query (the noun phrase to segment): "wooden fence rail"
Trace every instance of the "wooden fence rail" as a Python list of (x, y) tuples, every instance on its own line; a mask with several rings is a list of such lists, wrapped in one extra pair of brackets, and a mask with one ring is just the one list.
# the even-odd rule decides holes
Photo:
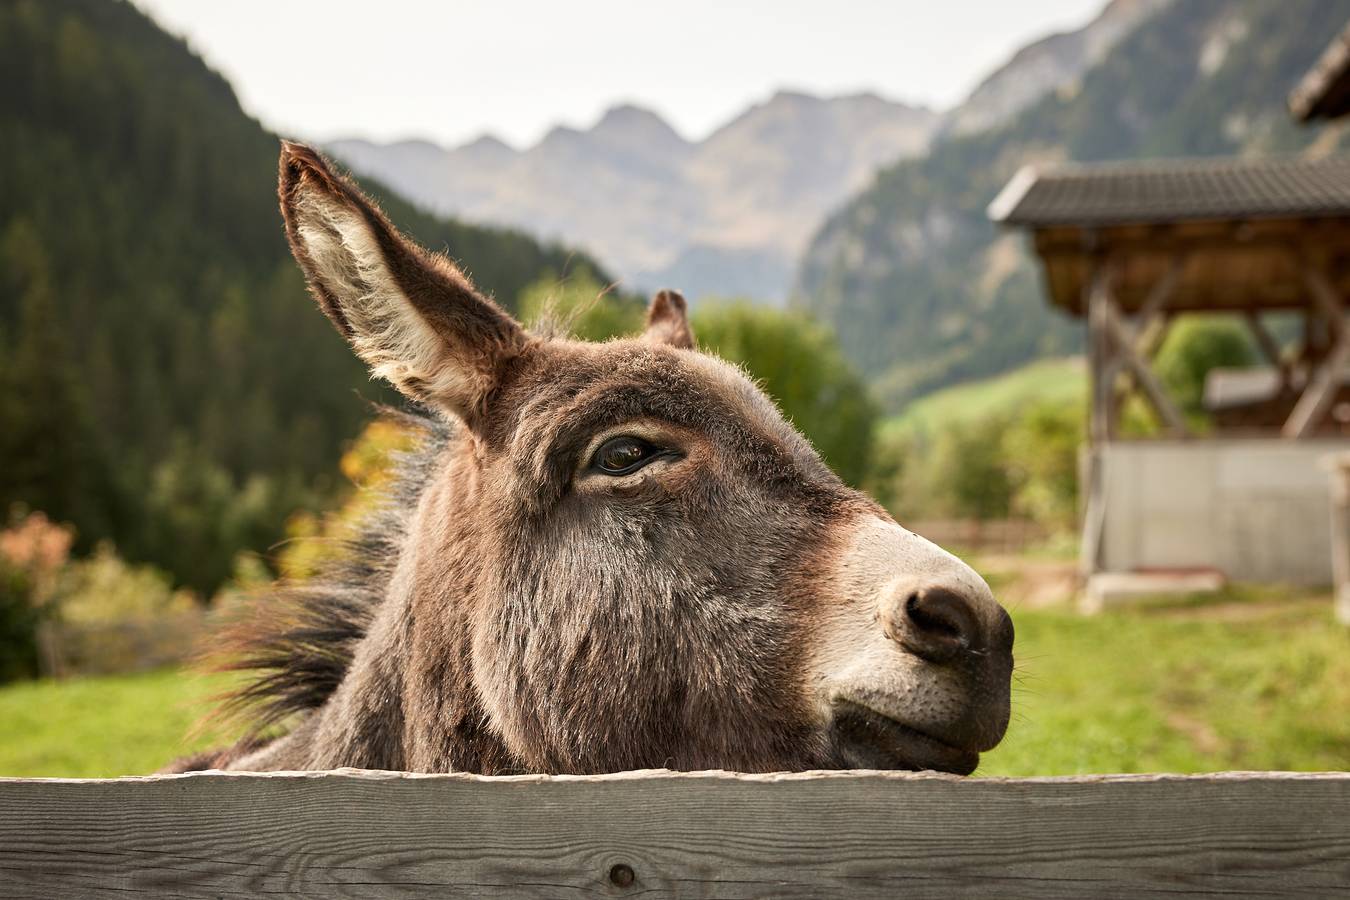
[(332, 772), (253, 775), (216, 773), (107, 780), (0, 779), (0, 896), (7, 897), (423, 897), (540, 896), (816, 897), (821, 896), (932, 898), (1222, 895), (1226, 897), (1350, 896), (1350, 774), (1233, 773), (1205, 776), (1121, 776), (1000, 780), (889, 773), (815, 773), (769, 776), (648, 772), (592, 777), (427, 776), (340, 770)]

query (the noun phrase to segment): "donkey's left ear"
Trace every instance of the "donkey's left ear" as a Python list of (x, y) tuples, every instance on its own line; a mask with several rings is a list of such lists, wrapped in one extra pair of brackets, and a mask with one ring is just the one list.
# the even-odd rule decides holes
[(446, 257), (429, 253), (400, 234), (372, 202), (310, 147), (283, 141), (280, 159), (279, 195), (287, 236), (319, 305), (372, 370), (409, 397), (454, 412), (474, 428), (480, 425), (503, 362), (520, 353), (529, 339), (519, 324), (479, 292)]
[(651, 342), (664, 344), (684, 349), (694, 349), (696, 345), (693, 333), (687, 318), (687, 304), (684, 298), (678, 291), (664, 290), (656, 294), (648, 309), (644, 339)]

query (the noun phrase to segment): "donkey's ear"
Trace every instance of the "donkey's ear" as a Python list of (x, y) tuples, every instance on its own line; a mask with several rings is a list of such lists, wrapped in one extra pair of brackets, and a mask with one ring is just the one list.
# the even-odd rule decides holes
[(371, 369), (411, 398), (452, 411), (473, 425), (478, 424), (503, 362), (520, 352), (527, 340), (524, 330), (507, 314), (479, 293), (449, 259), (427, 252), (400, 234), (372, 202), (310, 147), (283, 141), (280, 159), (279, 197), (289, 243), (320, 306)]
[(694, 349), (695, 339), (687, 318), (687, 304), (684, 297), (678, 291), (664, 290), (656, 294), (648, 308), (644, 339), (650, 342), (664, 344), (684, 349)]

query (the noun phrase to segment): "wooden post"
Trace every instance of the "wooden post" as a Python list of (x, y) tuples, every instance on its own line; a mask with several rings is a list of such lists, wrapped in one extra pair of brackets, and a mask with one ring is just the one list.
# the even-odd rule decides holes
[(1087, 301), (1090, 374), (1092, 386), (1090, 410), (1089, 433), (1091, 443), (1095, 445), (1103, 443), (1113, 437), (1113, 424), (1110, 420), (1111, 391), (1116, 370), (1113, 364), (1112, 346), (1108, 333), (1107, 318), (1113, 272), (1109, 263), (1103, 262), (1098, 264), (1089, 284)]
[(1085, 304), (1088, 314), (1088, 345), (1091, 394), (1089, 402), (1088, 445), (1080, 467), (1085, 499), (1080, 548), (1080, 572), (1084, 586), (1099, 569), (1105, 514), (1102, 488), (1101, 463), (1105, 448), (1113, 433), (1110, 417), (1111, 393), (1116, 370), (1109, 357), (1110, 344), (1105, 326), (1105, 305), (1108, 301), (1112, 273), (1109, 264), (1099, 260), (1089, 282)]

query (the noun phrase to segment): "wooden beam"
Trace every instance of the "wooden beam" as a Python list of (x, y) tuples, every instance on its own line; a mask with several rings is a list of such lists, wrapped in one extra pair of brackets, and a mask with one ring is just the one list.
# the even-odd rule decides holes
[(1346, 330), (1344, 318), (1343, 304), (1340, 297), (1323, 271), (1315, 266), (1306, 263), (1303, 269), (1303, 276), (1315, 309), (1319, 312), (1329, 331), (1331, 341), (1333, 345), (1338, 341)]
[(836, 772), (766, 775), (653, 771), (605, 776), (431, 776), (341, 770), (315, 773), (200, 774), (139, 779), (0, 781), (0, 896), (55, 900), (148, 897), (708, 897), (987, 898), (1177, 897), (1179, 893), (1230, 898), (1346, 896), (1350, 876), (1350, 773), (1234, 773), (1196, 776), (1152, 775), (1033, 779), (965, 779), (928, 773)]
[(1280, 391), (1291, 389), (1293, 368), (1277, 341), (1262, 321), (1259, 311), (1247, 310), (1243, 317), (1258, 346), (1268, 361), (1279, 370)]
[(1150, 331), (1141, 336), (1139, 347), (1140, 356), (1151, 362), (1156, 356), (1163, 344), (1170, 329), (1172, 322), (1175, 317), (1171, 312), (1163, 312), (1155, 321)]
[(1171, 399), (1146, 360), (1140, 357), (1132, 342), (1133, 334), (1108, 298), (1103, 305), (1106, 328), (1119, 356), (1132, 371), (1134, 377), (1165, 424), (1175, 437), (1189, 436), (1189, 430), (1181, 413)]
[(1321, 363), (1296, 403), (1282, 429), (1283, 436), (1290, 438), (1302, 438), (1311, 434), (1322, 421), (1338, 395), (1343, 373), (1350, 358), (1350, 337), (1343, 336)]
[(1173, 296), (1185, 265), (1185, 257), (1179, 253), (1173, 257), (1165, 274), (1149, 291), (1137, 314), (1135, 334), (1142, 335), (1151, 327), (1155, 318), (1162, 315), (1166, 306)]
[(1247, 310), (1243, 317), (1259, 348), (1270, 363), (1283, 369), (1286, 363), (1283, 351), (1274, 337), (1265, 326), (1258, 310)]
[(1282, 428), (1282, 434), (1289, 438), (1303, 438), (1313, 433), (1323, 420), (1339, 393), (1344, 371), (1350, 359), (1350, 330), (1346, 327), (1341, 300), (1320, 268), (1307, 263), (1303, 268), (1304, 277), (1315, 309), (1319, 311), (1332, 339), (1331, 350), (1316, 362), (1307, 384)]
[[(1184, 268), (1185, 258), (1179, 254), (1173, 257), (1166, 273), (1150, 290), (1136, 315), (1133, 325), (1122, 322), (1125, 327), (1127, 345), (1147, 362), (1151, 361), (1157, 351), (1166, 332), (1169, 319), (1166, 310), (1167, 303), (1172, 297)], [(1131, 389), (1139, 383), (1128, 377), (1133, 372), (1120, 354), (1113, 361), (1111, 379), (1113, 384), (1112, 405), (1112, 421), (1118, 423), (1120, 410)], [(1115, 375), (1123, 370), (1128, 378), (1119, 391), (1114, 390)]]

